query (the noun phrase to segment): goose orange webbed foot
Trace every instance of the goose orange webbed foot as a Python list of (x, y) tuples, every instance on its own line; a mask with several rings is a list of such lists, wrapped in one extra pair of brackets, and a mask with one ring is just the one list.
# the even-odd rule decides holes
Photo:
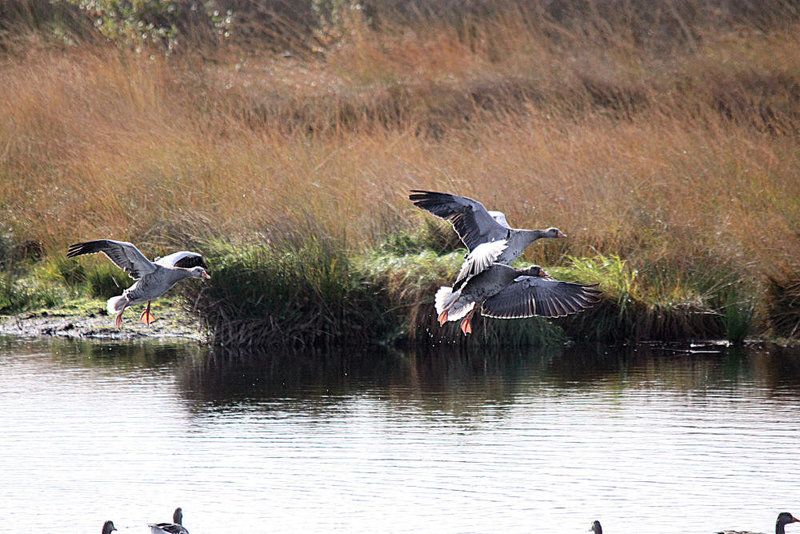
[(140, 316), (140, 320), (148, 326), (157, 319), (151, 314), (150, 309), (150, 302), (148, 301), (146, 308)]

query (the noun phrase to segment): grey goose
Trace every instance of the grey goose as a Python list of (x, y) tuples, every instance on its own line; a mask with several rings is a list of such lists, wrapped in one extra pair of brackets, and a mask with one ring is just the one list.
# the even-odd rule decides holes
[(147, 301), (147, 306), (140, 319), (148, 325), (155, 319), (150, 312), (150, 301), (164, 294), (178, 282), (186, 278), (197, 278), (210, 279), (201, 255), (193, 252), (181, 251), (153, 261), (148, 260), (137, 247), (131, 243), (105, 239), (72, 244), (69, 248), (66, 256), (70, 258), (86, 254), (103, 253), (115, 264), (136, 281), (119, 296), (108, 299), (107, 304), (108, 314), (116, 314), (115, 326), (120, 327), (123, 313), (127, 307)]
[(483, 316), (501, 319), (524, 318), (533, 316), (560, 317), (580, 312), (589, 308), (599, 301), (600, 292), (595, 286), (554, 280), (539, 266), (535, 265), (525, 268), (515, 268), (495, 262), (507, 248), (507, 241), (501, 240), (481, 244), (468, 254), (456, 281), (452, 287), (440, 287), (435, 296), (435, 306), (440, 324), (461, 319), (461, 330), (466, 335), (472, 332), (471, 321), (479, 306)]
[(470, 198), (447, 193), (419, 190), (411, 190), (409, 198), (416, 206), (450, 222), (461, 240), (470, 252), (483, 243), (503, 240), (507, 241), (507, 247), (499, 257), (495, 259), (496, 263), (509, 264), (522, 254), (529, 245), (541, 238), (563, 238), (568, 237), (557, 228), (553, 227), (543, 230), (515, 229), (509, 226), (503, 213), (498, 211), (489, 211), (479, 202)]

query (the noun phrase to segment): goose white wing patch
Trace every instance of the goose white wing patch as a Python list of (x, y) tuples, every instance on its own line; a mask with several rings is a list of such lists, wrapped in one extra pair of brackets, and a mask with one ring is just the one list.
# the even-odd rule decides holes
[(197, 266), (206, 267), (202, 255), (191, 251), (179, 251), (157, 259), (153, 262), (166, 267), (178, 267), (189, 268)]
[(459, 283), (468, 279), (482, 272), (492, 265), (507, 247), (509, 243), (505, 240), (498, 240), (481, 244), (467, 255), (458, 276), (454, 287), (459, 285)]

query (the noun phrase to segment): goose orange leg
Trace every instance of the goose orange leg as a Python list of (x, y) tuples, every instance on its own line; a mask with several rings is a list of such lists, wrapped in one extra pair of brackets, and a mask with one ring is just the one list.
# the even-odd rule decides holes
[(465, 336), (472, 333), (471, 322), (473, 316), (474, 316), (475, 311), (473, 308), (462, 321), (460, 326), (462, 331)]
[(448, 319), (448, 310), (443, 310), (439, 315), (438, 317), (438, 321), (441, 327)]
[(122, 317), (124, 312), (127, 307), (127, 305), (125, 305), (122, 309), (117, 315), (115, 321), (116, 327), (120, 328), (122, 323)]
[(142, 314), (141, 313), (140, 320), (142, 321), (149, 326), (151, 323), (155, 321), (155, 317), (150, 313), (150, 301), (148, 300), (146, 308)]

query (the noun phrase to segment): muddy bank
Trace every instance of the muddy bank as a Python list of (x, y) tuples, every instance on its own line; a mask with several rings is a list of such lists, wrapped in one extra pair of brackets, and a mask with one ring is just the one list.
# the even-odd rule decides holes
[(24, 313), (12, 316), (0, 316), (0, 333), (27, 337), (40, 336), (48, 336), (70, 338), (84, 338), (129, 340), (145, 338), (180, 338), (205, 342), (206, 336), (198, 322), (181, 311), (163, 311), (156, 320), (148, 326), (134, 317), (127, 317), (120, 328), (115, 327), (113, 317), (92, 312), (78, 315), (59, 312)]

